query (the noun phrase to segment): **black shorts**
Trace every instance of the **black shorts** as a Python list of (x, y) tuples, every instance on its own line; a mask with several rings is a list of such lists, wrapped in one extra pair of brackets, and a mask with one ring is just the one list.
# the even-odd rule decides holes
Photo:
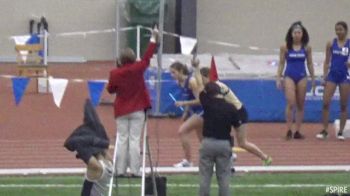
[(242, 105), (241, 109), (240, 109), (237, 111), (239, 116), (239, 120), (241, 121), (241, 124), (245, 124), (248, 123), (248, 115), (247, 111), (243, 105)]
[[(237, 110), (237, 119), (235, 119), (236, 125), (235, 123), (234, 127), (237, 128), (244, 124), (248, 123), (248, 115), (247, 111), (243, 105), (241, 108), (242, 109)], [(235, 146), (234, 145), (234, 142), (231, 137), (230, 142), (231, 147)]]
[(242, 125), (247, 123), (248, 121), (248, 114), (244, 106), (242, 106), (241, 109), (237, 110), (235, 107), (235, 113), (233, 121), (234, 122), (233, 127), (236, 128), (240, 127)]

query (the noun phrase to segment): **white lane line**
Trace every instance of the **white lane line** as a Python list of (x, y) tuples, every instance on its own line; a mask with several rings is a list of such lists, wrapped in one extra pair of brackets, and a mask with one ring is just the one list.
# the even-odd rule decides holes
[[(237, 172), (345, 172), (350, 172), (350, 165), (309, 165), (303, 166), (267, 166), (269, 167), (263, 166), (239, 166), (235, 167)], [(85, 168), (23, 168), (19, 169), (0, 169), (0, 175), (32, 175), (69, 174), (81, 174), (85, 172)], [(173, 167), (158, 167), (154, 169), (159, 173), (175, 174), (184, 173), (198, 173), (198, 167), (175, 168)], [(148, 166), (146, 169), (146, 173), (150, 172), (150, 168)]]
[[(230, 187), (233, 188), (321, 188), (329, 186), (335, 186), (331, 184), (231, 184)], [(81, 188), (83, 184), (0, 184), (0, 188)], [(166, 186), (170, 188), (199, 188), (199, 184), (178, 184), (168, 183)], [(133, 187), (138, 188), (142, 185), (138, 184), (118, 184), (118, 187), (123, 188), (128, 188)], [(337, 186), (341, 186), (345, 187), (350, 185), (343, 184), (341, 185), (337, 184)], [(210, 186), (214, 188), (215, 188), (219, 187), (215, 184)]]

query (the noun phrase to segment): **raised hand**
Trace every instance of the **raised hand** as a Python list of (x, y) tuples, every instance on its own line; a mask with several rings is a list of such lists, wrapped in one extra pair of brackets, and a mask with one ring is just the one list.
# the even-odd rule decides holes
[(152, 30), (151, 40), (154, 40), (157, 44), (159, 41), (159, 31), (157, 26), (156, 24)]
[(200, 63), (199, 59), (197, 58), (193, 58), (195, 59), (191, 59), (191, 64), (194, 68), (198, 68)]

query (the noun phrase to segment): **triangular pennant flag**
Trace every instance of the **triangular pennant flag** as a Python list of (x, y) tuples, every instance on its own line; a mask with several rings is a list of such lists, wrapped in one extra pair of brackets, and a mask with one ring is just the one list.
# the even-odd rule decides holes
[(209, 73), (209, 77), (210, 81), (217, 81), (219, 79), (218, 76), (218, 75), (215, 62), (214, 57), (215, 56), (212, 56), (211, 63), (211, 65)]
[(89, 80), (88, 82), (88, 86), (90, 98), (93, 105), (95, 108), (99, 103), (100, 99), (105, 85), (105, 83), (104, 81), (94, 80)]
[(180, 36), (181, 52), (181, 53), (186, 55), (190, 55), (195, 46), (197, 42), (197, 39), (192, 38), (188, 37)]
[(12, 77), (12, 81), (13, 93), (15, 98), (15, 102), (17, 106), (19, 104), (22, 98), (30, 80), (30, 78), (22, 77), (14, 77), (13, 79)]
[(31, 36), (29, 35), (24, 35), (20, 36), (13, 36), (10, 38), (14, 40), (16, 45), (23, 45), (28, 41)]
[(53, 95), (54, 101), (57, 107), (60, 107), (61, 102), (67, 86), (68, 82), (68, 80), (66, 79), (56, 79), (52, 77), (49, 77), (49, 83), (51, 91)]

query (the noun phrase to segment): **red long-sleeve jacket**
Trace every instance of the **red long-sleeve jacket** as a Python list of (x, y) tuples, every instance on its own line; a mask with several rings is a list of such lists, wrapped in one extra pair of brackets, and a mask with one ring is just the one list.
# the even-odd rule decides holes
[(132, 64), (125, 64), (118, 68), (114, 69), (110, 72), (109, 81), (107, 87), (108, 93), (117, 93), (116, 98), (114, 104), (114, 111), (115, 117), (123, 116), (124, 115), (151, 107), (150, 97), (144, 81), (144, 73), (150, 63), (150, 60), (153, 54), (157, 44), (150, 42), (146, 51), (141, 61), (137, 61)]

